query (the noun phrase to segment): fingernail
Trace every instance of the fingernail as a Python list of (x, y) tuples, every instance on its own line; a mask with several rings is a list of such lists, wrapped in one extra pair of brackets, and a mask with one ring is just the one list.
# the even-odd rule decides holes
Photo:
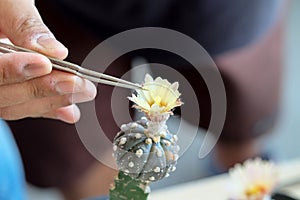
[(85, 82), (85, 87), (84, 91), (76, 93), (74, 93), (71, 95), (70, 96), (70, 102), (75, 103), (80, 103), (89, 101), (93, 100), (96, 96), (97, 90), (96, 92), (96, 88), (94, 84), (88, 81)]
[(40, 35), (42, 36), (38, 37), (37, 42), (41, 47), (47, 50), (65, 49), (67, 48), (63, 45), (52, 36), (49, 34), (45, 34), (47, 35)]
[(91, 101), (95, 98), (93, 95), (89, 95), (85, 93), (76, 93), (71, 95), (70, 95), (69, 99), (71, 103), (82, 103), (86, 102)]
[(27, 79), (30, 78), (41, 76), (46, 74), (50, 72), (48, 69), (43, 66), (35, 64), (29, 64), (24, 67), (23, 72), (25, 76)]
[(76, 93), (71, 95), (70, 96), (70, 102), (74, 104), (75, 103), (81, 103), (86, 102), (91, 100), (91, 98), (85, 94), (83, 93)]
[(56, 91), (60, 94), (68, 94), (81, 92), (83, 89), (82, 82), (83, 82), (80, 78), (76, 78), (78, 79), (74, 81), (76, 82), (70, 81), (68, 81), (58, 82), (55, 86)]

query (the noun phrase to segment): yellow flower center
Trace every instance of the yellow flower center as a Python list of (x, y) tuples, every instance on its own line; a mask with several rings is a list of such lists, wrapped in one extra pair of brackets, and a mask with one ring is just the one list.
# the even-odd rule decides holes
[(251, 196), (255, 196), (265, 194), (267, 193), (267, 187), (265, 185), (259, 184), (257, 185), (252, 186), (248, 188), (247, 188), (245, 192), (246, 196), (251, 197)]
[(169, 87), (160, 83), (150, 82), (152, 83), (148, 83), (143, 87), (147, 90), (143, 92), (148, 94), (147, 95), (149, 98), (146, 99), (147, 103), (151, 106), (154, 104), (155, 104), (161, 107), (165, 107), (169, 104), (175, 103), (174, 102), (174, 100), (178, 99), (179, 95), (180, 94), (177, 94)]
[(154, 96), (154, 102), (161, 107), (162, 107), (161, 102), (161, 97), (160, 96), (156, 96), (155, 98)]

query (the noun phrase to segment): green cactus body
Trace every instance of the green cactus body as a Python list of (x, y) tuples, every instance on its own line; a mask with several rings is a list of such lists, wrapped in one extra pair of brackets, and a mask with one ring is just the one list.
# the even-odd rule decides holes
[(148, 184), (150, 184), (136, 179), (134, 179), (120, 171), (118, 175), (115, 179), (114, 185), (110, 190), (110, 195), (109, 199), (112, 200), (146, 200), (149, 194), (150, 190)]

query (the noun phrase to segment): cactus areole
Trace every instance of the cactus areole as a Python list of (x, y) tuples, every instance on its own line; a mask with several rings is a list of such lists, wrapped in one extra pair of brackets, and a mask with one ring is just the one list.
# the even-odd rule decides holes
[(150, 191), (149, 184), (168, 176), (172, 172), (177, 168), (175, 167), (178, 157), (179, 147), (177, 144), (177, 136), (169, 132), (166, 122), (172, 113), (172, 109), (183, 104), (179, 99), (180, 95), (178, 91), (178, 82), (172, 84), (168, 81), (159, 77), (154, 80), (151, 76), (147, 74), (143, 86), (144, 90), (136, 90), (136, 94), (132, 94), (128, 99), (135, 103), (133, 107), (139, 110), (146, 115), (139, 120), (122, 125), (120, 131), (116, 136), (113, 143), (114, 156), (119, 170), (119, 175), (115, 179), (115, 184), (110, 191), (110, 200), (116, 199), (141, 200), (146, 199)]

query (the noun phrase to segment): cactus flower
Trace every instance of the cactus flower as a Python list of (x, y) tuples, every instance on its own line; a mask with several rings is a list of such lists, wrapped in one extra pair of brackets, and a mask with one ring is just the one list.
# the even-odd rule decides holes
[(265, 200), (270, 199), (271, 194), (273, 190), (277, 183), (278, 174), (276, 166), (272, 162), (268, 161), (264, 161), (259, 158), (252, 160), (248, 160), (243, 164), (237, 164), (233, 168), (229, 170), (230, 180), (230, 185), (232, 186), (231, 190), (232, 194), (230, 200)]
[[(133, 106), (145, 113), (147, 117), (153, 121), (155, 117), (164, 116), (168, 117), (172, 113), (172, 109), (179, 106), (183, 104), (179, 98), (181, 94), (179, 93), (178, 88), (179, 85), (177, 81), (171, 84), (168, 80), (158, 77), (154, 80), (149, 74), (146, 74), (143, 86), (144, 90), (139, 90), (141, 89), (136, 90), (137, 94), (132, 94), (132, 96), (127, 98), (136, 104)], [(162, 120), (166, 120), (164, 117)]]

